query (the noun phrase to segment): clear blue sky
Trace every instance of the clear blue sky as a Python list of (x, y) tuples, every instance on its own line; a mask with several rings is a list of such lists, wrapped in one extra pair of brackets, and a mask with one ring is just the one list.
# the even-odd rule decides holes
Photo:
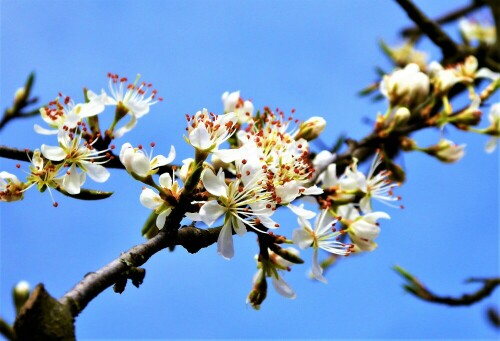
[[(146, 82), (152, 82), (165, 100), (139, 121), (139, 126), (116, 144), (157, 142), (156, 152), (167, 153), (172, 143), (178, 151), (177, 163), (194, 153), (182, 139), (186, 114), (206, 107), (215, 112), (223, 111), (219, 96), (225, 91), (241, 90), (243, 97), (252, 99), (256, 107), (296, 108), (298, 118), (322, 115), (329, 121), (323, 139), (334, 138), (344, 132), (357, 139), (371, 131), (362, 118), (375, 118), (377, 112), (385, 110), (385, 102), (374, 103), (356, 96), (357, 91), (375, 79), (374, 66), (391, 66), (377, 48), (377, 39), (383, 38), (390, 44), (402, 43), (396, 32), (410, 22), (394, 1), (62, 1), (1, 1), (1, 109), (10, 105), (11, 97), (32, 70), (37, 76), (34, 92), (44, 102), (52, 101), (60, 90), (81, 102), (83, 85), (95, 91), (107, 86), (107, 71), (134, 78), (140, 72)], [(499, 171), (499, 154), (484, 154), (485, 137), (449, 131), (447, 138), (467, 144), (466, 157), (456, 165), (445, 165), (423, 155), (412, 153), (401, 159), (408, 172), (408, 182), (397, 191), (403, 198), (404, 210), (389, 210), (392, 220), (383, 223), (377, 251), (342, 262), (327, 274), (329, 285), (311, 282), (304, 276), (310, 265), (295, 268), (285, 278), (298, 294), (295, 301), (284, 299), (271, 289), (267, 299), (258, 313), (244, 304), (256, 266), (253, 257), (258, 249), (253, 235), (235, 239), (236, 257), (229, 262), (216, 255), (214, 246), (191, 256), (183, 249), (157, 254), (146, 264), (147, 276), (140, 290), (130, 286), (121, 296), (109, 290), (90, 303), (75, 323), (79, 339), (204, 338), (363, 338), (448, 338), (494, 338), (499, 336), (485, 321), (485, 308), (499, 303), (499, 293), (470, 308), (452, 308), (424, 303), (403, 292), (402, 281), (390, 268), (397, 263), (420, 277), (435, 293), (456, 295), (477, 289), (476, 285), (462, 283), (468, 277), (499, 276)], [(140, 229), (149, 212), (138, 203), (141, 186), (122, 171), (112, 171), (111, 180), (102, 186), (87, 180), (86, 187), (116, 191), (110, 199), (98, 203), (69, 200), (56, 193), (60, 206), (53, 209), (49, 195), (29, 190), (23, 203), (1, 204), (1, 267), (0, 314), (10, 320), (14, 319), (10, 298), (10, 288), (22, 278), (33, 284), (43, 282), (50, 293), (59, 298), (88, 272), (96, 270), (142, 240)], [(31, 127), (41, 119), (12, 122), (0, 133), (1, 144), (34, 149), (43, 144), (56, 144), (52, 138), (35, 134)], [(415, 2), (433, 16), (468, 1), (421, 1)], [(419, 133), (418, 140), (424, 145), (438, 142), (438, 132)], [(0, 169), (21, 174), (11, 161), (1, 160)], [(296, 220), (286, 220), (280, 224), (291, 233)], [(312, 253), (302, 252), (303, 257), (310, 261)], [(433, 59), (440, 55), (432, 48)]]

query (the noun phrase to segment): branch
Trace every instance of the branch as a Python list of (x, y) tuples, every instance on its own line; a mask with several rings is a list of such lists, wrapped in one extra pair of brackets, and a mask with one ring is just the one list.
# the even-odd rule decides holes
[(0, 317), (0, 335), (4, 336), (7, 340), (14, 340), (15, 338), (15, 336), (14, 331), (11, 325), (7, 323), (4, 319)]
[[(434, 20), (435, 23), (442, 25), (456, 20), (482, 7), (486, 4), (485, 0), (474, 0), (471, 4), (461, 7), (457, 9)], [(416, 27), (405, 27), (401, 32), (402, 37), (411, 38), (415, 39), (423, 33), (420, 27)]]
[(440, 48), (444, 59), (448, 59), (458, 55), (459, 49), (452, 39), (445, 33), (437, 23), (430, 19), (422, 12), (419, 9), (411, 0), (395, 0), (406, 12), (410, 18), (421, 30), (424, 33)]
[(487, 278), (483, 279), (477, 278), (471, 278), (466, 281), (468, 283), (478, 282), (483, 283), (483, 287), (471, 294), (464, 294), (460, 297), (442, 296), (438, 296), (429, 290), (415, 277), (399, 266), (395, 266), (394, 270), (400, 274), (408, 282), (404, 286), (405, 290), (417, 297), (425, 301), (452, 306), (467, 306), (476, 303), (489, 296), (500, 283), (500, 278)]

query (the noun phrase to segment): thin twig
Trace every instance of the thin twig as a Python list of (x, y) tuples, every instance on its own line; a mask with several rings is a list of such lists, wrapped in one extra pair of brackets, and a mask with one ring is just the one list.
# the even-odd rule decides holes
[(395, 266), (394, 270), (400, 274), (408, 282), (404, 286), (405, 290), (417, 297), (425, 301), (452, 306), (466, 306), (474, 304), (491, 295), (497, 286), (500, 286), (500, 278), (494, 278), (476, 279), (472, 278), (466, 281), (467, 283), (478, 282), (483, 283), (483, 286), (478, 290), (470, 294), (464, 294), (459, 297), (445, 296), (440, 296), (435, 294), (428, 289), (415, 277), (399, 266)]
[[(451, 12), (441, 16), (435, 19), (434, 22), (441, 25), (454, 21), (486, 5), (486, 2), (483, 0), (475, 0), (470, 4), (459, 8)], [(403, 37), (415, 39), (423, 33), (420, 27), (411, 26), (413, 27), (407, 27), (402, 30), (401, 34)]]
[(395, 0), (406, 12), (410, 18), (441, 50), (444, 59), (448, 59), (459, 54), (459, 48), (455, 43), (441, 28), (437, 23), (430, 19), (410, 0)]

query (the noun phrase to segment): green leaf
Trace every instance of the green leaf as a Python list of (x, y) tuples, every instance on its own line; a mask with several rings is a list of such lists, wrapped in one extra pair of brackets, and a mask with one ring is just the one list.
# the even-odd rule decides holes
[(56, 190), (63, 194), (67, 196), (75, 199), (86, 200), (98, 200), (105, 199), (109, 197), (114, 193), (112, 192), (101, 191), (97, 190), (81, 189), (79, 194), (69, 194), (68, 192), (61, 188), (56, 188)]
[(153, 238), (156, 235), (158, 234), (159, 230), (156, 225), (156, 221), (157, 215), (153, 210), (145, 222), (141, 231), (142, 236), (147, 237), (145, 238), (149, 239)]

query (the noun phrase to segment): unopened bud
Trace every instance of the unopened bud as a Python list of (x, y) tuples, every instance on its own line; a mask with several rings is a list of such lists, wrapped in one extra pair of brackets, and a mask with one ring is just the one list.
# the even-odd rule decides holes
[(16, 93), (15, 91), (14, 100), (15, 106), (18, 106), (22, 103), (26, 101), (26, 97), (27, 95), (25, 87), (20, 87), (22, 88), (17, 89)]
[(21, 281), (14, 287), (13, 292), (13, 298), (16, 310), (17, 315), (21, 309), (28, 299), (30, 294), (30, 284), (26, 281)]
[(273, 249), (274, 252), (285, 260), (295, 264), (303, 264), (304, 262), (299, 256), (299, 254), (296, 249), (290, 248), (285, 249), (278, 246), (277, 248)]
[(408, 108), (404, 107), (400, 107), (396, 112), (394, 116), (395, 127), (400, 127), (406, 124), (410, 118), (411, 114)]
[(428, 154), (434, 156), (441, 161), (447, 163), (453, 163), (458, 161), (462, 158), (464, 154), (465, 144), (461, 145), (458, 145), (451, 141), (444, 139), (442, 139), (438, 144), (422, 150)]
[(251, 304), (252, 308), (259, 310), (262, 303), (265, 299), (267, 295), (267, 281), (265, 276), (263, 270), (259, 270), (254, 277), (254, 285), (247, 298), (246, 302)]
[(402, 138), (401, 139), (401, 146), (404, 151), (411, 151), (417, 149), (418, 149), (418, 147), (415, 141), (412, 139), (408, 137), (404, 137)]
[(309, 118), (307, 121), (301, 123), (299, 127), (299, 131), (295, 135), (293, 139), (298, 140), (302, 138), (309, 141), (316, 139), (324, 130), (326, 126), (326, 122), (324, 118), (317, 116)]

